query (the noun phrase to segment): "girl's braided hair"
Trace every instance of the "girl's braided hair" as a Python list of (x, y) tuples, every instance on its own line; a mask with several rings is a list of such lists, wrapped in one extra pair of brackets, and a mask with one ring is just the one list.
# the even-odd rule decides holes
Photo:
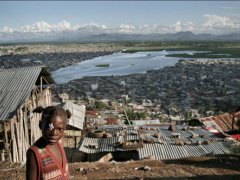
[(33, 112), (38, 113), (42, 113), (42, 118), (41, 120), (42, 122), (48, 120), (46, 121), (51, 121), (53, 117), (59, 116), (64, 117), (66, 122), (68, 122), (68, 120), (71, 116), (71, 112), (68, 110), (64, 110), (62, 107), (58, 106), (49, 106), (45, 108), (44, 108), (41, 106), (37, 107), (37, 108), (33, 110)]

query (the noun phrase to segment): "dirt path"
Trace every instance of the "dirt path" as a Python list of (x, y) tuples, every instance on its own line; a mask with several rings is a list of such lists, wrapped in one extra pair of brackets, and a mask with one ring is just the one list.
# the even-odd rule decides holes
[[(87, 162), (83, 163), (73, 163), (69, 164), (70, 166), (71, 179), (128, 179), (205, 179), (224, 179), (222, 180), (231, 179), (240, 179), (240, 157), (232, 156), (227, 157), (214, 157), (188, 158), (180, 160), (164, 161), (149, 160), (137, 161), (120, 162), (102, 163), (91, 163)], [(0, 179), (12, 180), (13, 179), (25, 179), (25, 167), (19, 164), (1, 163), (0, 168)]]

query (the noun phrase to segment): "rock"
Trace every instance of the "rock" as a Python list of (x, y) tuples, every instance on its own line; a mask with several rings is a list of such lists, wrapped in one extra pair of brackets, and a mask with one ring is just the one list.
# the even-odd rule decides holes
[(183, 142), (185, 143), (183, 144), (187, 145), (191, 145), (192, 143), (192, 142), (187, 140)]
[(161, 134), (159, 133), (155, 133), (153, 136), (157, 138), (160, 138), (161, 136)]
[(165, 144), (165, 141), (164, 141), (160, 139), (158, 139), (157, 142), (161, 144)]
[(176, 139), (175, 144), (179, 146), (184, 146), (185, 143), (184, 142), (182, 139)]
[(176, 125), (170, 125), (168, 129), (170, 131), (176, 131)]
[(74, 169), (78, 172), (83, 172), (85, 170), (81, 167)]
[(180, 133), (172, 133), (172, 137), (174, 138), (178, 138), (179, 140), (180, 136)]
[(110, 133), (104, 133), (103, 136), (103, 138), (111, 138), (112, 136), (112, 134)]
[(193, 134), (189, 137), (194, 138), (200, 137), (199, 136), (199, 135), (194, 133), (195, 134)]
[(111, 153), (109, 153), (107, 154), (100, 159), (99, 162), (105, 163), (103, 162), (109, 162), (112, 158), (113, 160), (113, 157)]
[(112, 160), (109, 162), (114, 164), (118, 162), (114, 160), (113, 160)]
[(197, 145), (201, 145), (202, 143), (199, 139), (196, 143)]
[(147, 166), (142, 166), (144, 167), (138, 167), (134, 168), (134, 170), (138, 170), (151, 171), (151, 167)]
[(142, 168), (146, 171), (151, 171), (151, 168), (149, 166), (145, 166)]
[(82, 174), (85, 175), (88, 173), (87, 170), (88, 169), (83, 169)]
[(188, 130), (188, 128), (189, 127), (185, 126), (181, 129), (184, 131)]
[(143, 159), (151, 160), (155, 160), (155, 157), (153, 156), (147, 156)]

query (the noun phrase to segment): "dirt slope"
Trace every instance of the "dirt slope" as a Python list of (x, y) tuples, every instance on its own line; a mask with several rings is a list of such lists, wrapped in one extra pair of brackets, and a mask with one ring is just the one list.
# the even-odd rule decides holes
[[(134, 161), (122, 162), (100, 163), (88, 163), (90, 162), (82, 163), (69, 163), (70, 167), (71, 179), (138, 179), (205, 179), (224, 179), (222, 180), (231, 179), (240, 179), (240, 157), (236, 156), (225, 156), (223, 157), (206, 157), (188, 158), (180, 160), (163, 161), (151, 160)], [(0, 179), (12, 180), (13, 179), (25, 179), (25, 166), (20, 164), (0, 163)]]

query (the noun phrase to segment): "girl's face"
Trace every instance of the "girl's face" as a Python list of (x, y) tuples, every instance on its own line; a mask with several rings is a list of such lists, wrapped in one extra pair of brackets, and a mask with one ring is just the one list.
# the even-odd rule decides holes
[(50, 121), (51, 122), (43, 121), (42, 126), (42, 134), (44, 139), (50, 144), (54, 144), (59, 140), (61, 139), (64, 133), (64, 130), (66, 126), (66, 121), (63, 117), (59, 116), (57, 116)]

